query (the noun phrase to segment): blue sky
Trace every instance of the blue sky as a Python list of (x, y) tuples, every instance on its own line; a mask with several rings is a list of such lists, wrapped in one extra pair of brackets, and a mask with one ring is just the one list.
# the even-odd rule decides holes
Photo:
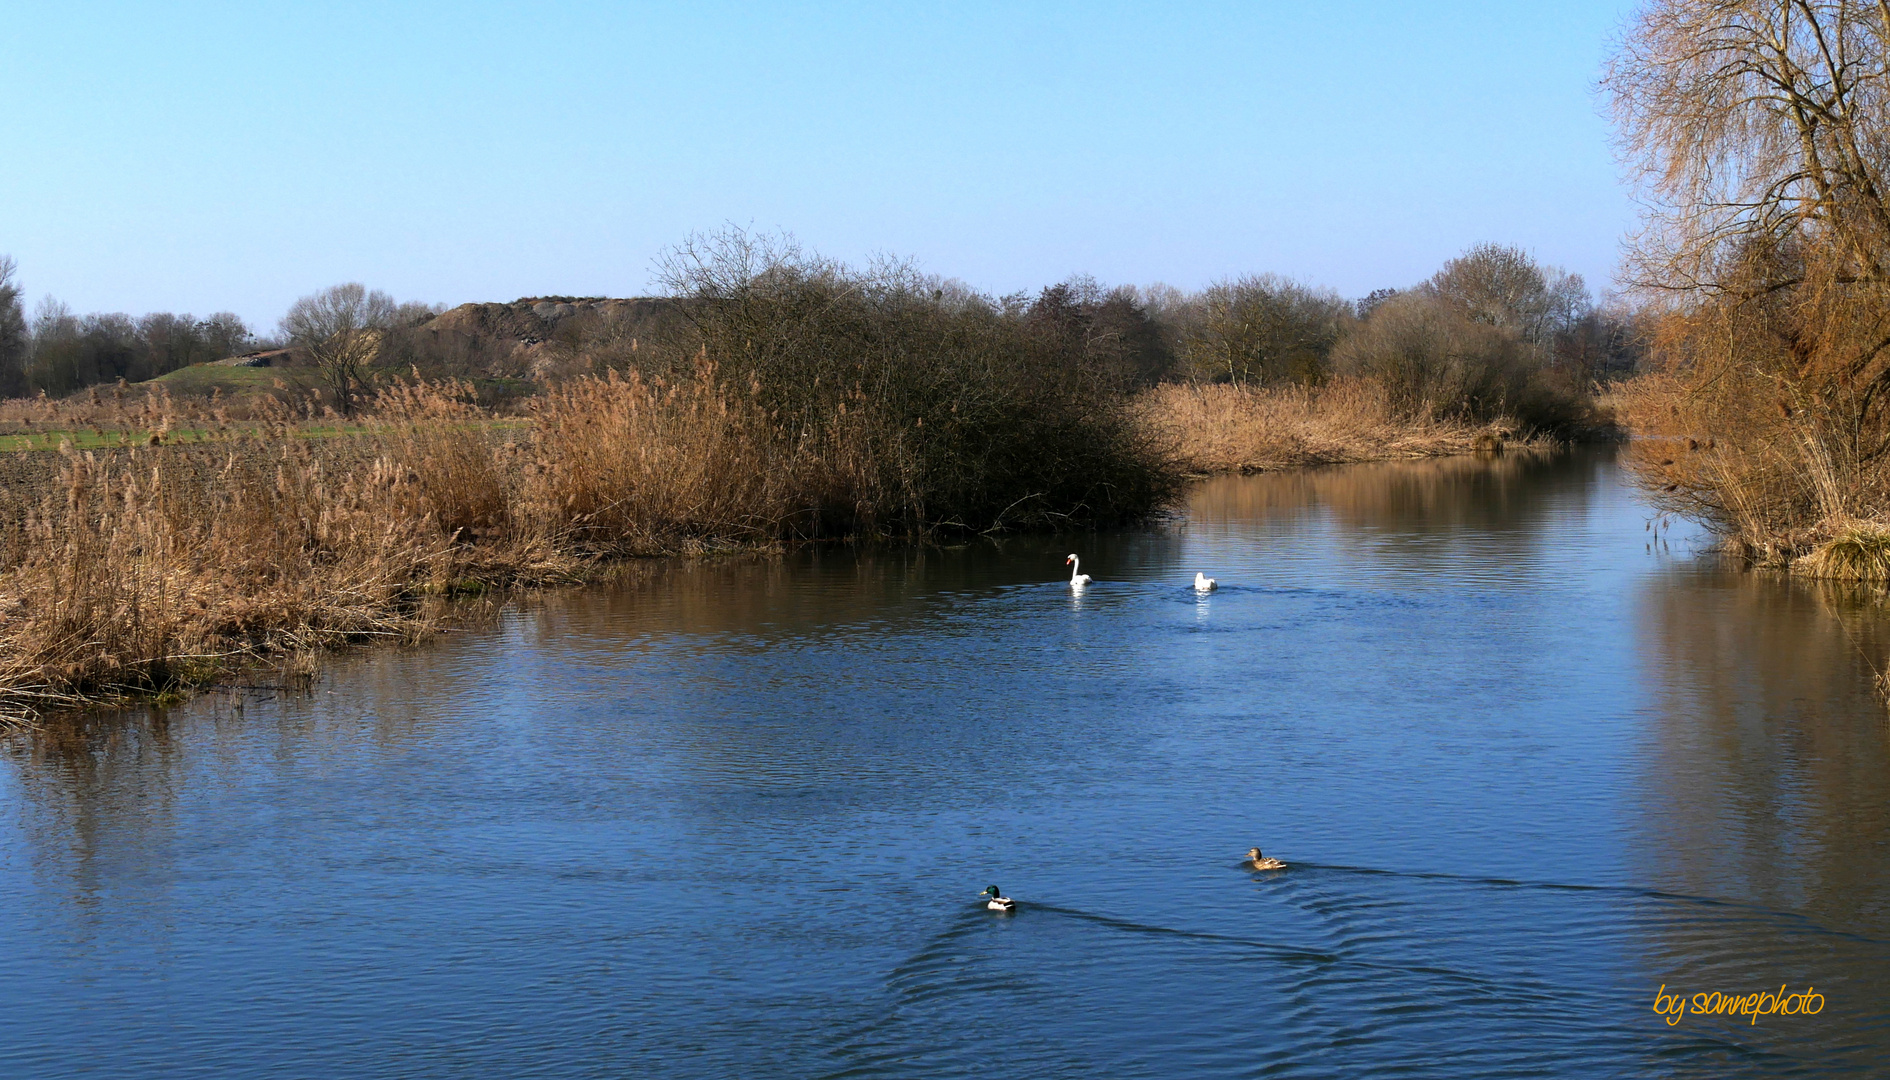
[(79, 310), (237, 312), (266, 329), (298, 294), (356, 279), (408, 299), (453, 303), (543, 294), (628, 295), (648, 290), (653, 260), (668, 243), (729, 222), (794, 232), (806, 246), (851, 261), (888, 251), (995, 293), (1034, 288), (1082, 272), (1108, 283), (1199, 285), (1228, 274), (1276, 271), (1353, 294), (1417, 281), (1464, 247), (1482, 240), (1515, 243), (1605, 285), (1632, 217), (1594, 85), (1626, 2), (1561, 3), (935, 4), (32, 3), (10, 6), (0, 24), (9, 106), (0, 117), (0, 251), (16, 257), (30, 302), (50, 292)]

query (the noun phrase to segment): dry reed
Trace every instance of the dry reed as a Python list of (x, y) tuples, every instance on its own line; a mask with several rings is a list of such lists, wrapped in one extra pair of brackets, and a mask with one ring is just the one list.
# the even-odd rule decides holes
[(1748, 368), (1712, 371), (1656, 371), (1615, 386), (1610, 397), (1636, 436), (1625, 457), (1632, 474), (1658, 509), (1704, 522), (1730, 553), (1754, 565), (1832, 581), (1890, 582), (1890, 525), (1882, 520), (1890, 493), (1890, 471), (1882, 460), (1856, 454), (1857, 429), (1825, 401), (1791, 398), (1776, 381)]
[(287, 440), (223, 452), (139, 449), (113, 456), (68, 451), (56, 486), (9, 531), (0, 588), (0, 708), (19, 713), (39, 704), (199, 682), (223, 661), (238, 655), (304, 649), (341, 638), (410, 633), (414, 622), (402, 599), (444, 561), (448, 547), (426, 521), (389, 512), (398, 488), (395, 465), (383, 459), (358, 474), (332, 476), (302, 443)]
[(1836, 529), (1834, 535), (1794, 561), (1793, 569), (1806, 576), (1841, 581), (1882, 583), (1890, 582), (1890, 527), (1875, 522), (1859, 521), (1848, 523)]
[(1441, 456), (1501, 447), (1511, 436), (1511, 425), (1501, 422), (1481, 424), (1438, 418), (1428, 413), (1405, 415), (1395, 408), (1382, 382), (1363, 378), (1338, 378), (1319, 386), (1238, 387), (1226, 384), (1161, 386), (1145, 394), (1144, 403), (1150, 423), (1169, 434), (1185, 467), (1196, 473), (1272, 470), (1299, 466)]
[(42, 395), (32, 398), (0, 399), (0, 436), (36, 435), (51, 432), (89, 432), (126, 445), (152, 433), (186, 429), (205, 434), (245, 428), (252, 430), (294, 419), (310, 420), (333, 417), (310, 396), (279, 385), (277, 392), (255, 392), (227, 399), (219, 389), (206, 396), (173, 396), (165, 384), (125, 384), (100, 385), (63, 399)]
[[(752, 372), (746, 385), (730, 385), (705, 358), (690, 373), (667, 380), (630, 373), (576, 377), (533, 399), (523, 420), (494, 417), (463, 384), (398, 384), (382, 388), (352, 435), (311, 440), (283, 415), (215, 442), (10, 455), (44, 464), (38, 480), (13, 484), (0, 513), (0, 713), (12, 714), (203, 684), (256, 657), (305, 658), (320, 647), (367, 638), (417, 639), (437, 618), (428, 598), (495, 585), (578, 579), (603, 558), (706, 551), (821, 536), (982, 530), (1020, 519), (1011, 491), (1064, 493), (1036, 500), (1035, 522), (1079, 521), (1084, 506), (1158, 506), (1176, 459), (1197, 473), (1465, 453), (1501, 429), (1397, 414), (1375, 382), (1344, 378), (1318, 388), (1161, 387), (1140, 398), (1139, 422), (1114, 451), (1082, 425), (1019, 427), (1019, 413), (993, 392), (988, 422), (969, 404), (927, 406), (944, 419), (926, 426), (852, 392), (785, 422)], [(1099, 504), (1095, 490), (1065, 480), (1110, 469), (1145, 486)], [(960, 438), (986, 460), (987, 480), (951, 455)]]
[(1612, 396), (1636, 437), (1625, 459), (1650, 500), (1661, 510), (1701, 521), (1720, 537), (1725, 550), (1755, 565), (1821, 577), (1872, 580), (1866, 540), (1884, 527), (1879, 520), (1890, 493), (1890, 474), (1881, 461), (1863, 460), (1849, 449), (1859, 441), (1841, 418), (1830, 417), (1815, 401), (1800, 404), (1781, 393), (1775, 381), (1748, 369), (1734, 369), (1703, 376), (1694, 372), (1652, 372), (1616, 387)]
[[(362, 427), (347, 436), (310, 440), (285, 421), (214, 443), (78, 450), (66, 445), (35, 483), (11, 484), (0, 517), (0, 713), (20, 717), (43, 709), (204, 684), (240, 662), (267, 656), (305, 656), (311, 649), (364, 638), (415, 639), (432, 625), (427, 598), (485, 586), (575, 579), (601, 558), (703, 551), (822, 535), (821, 515), (851, 523), (918, 519), (887, 496), (868, 460), (884, 425), (857, 408), (819, 419), (824, 438), (810, 441), (763, 411), (756, 397), (724, 384), (706, 361), (689, 377), (672, 383), (613, 373), (572, 379), (532, 401), (528, 420), (501, 420), (471, 403), (471, 388), (453, 384), (398, 384), (379, 392)], [(929, 492), (914, 488), (891, 494), (924, 498)]]

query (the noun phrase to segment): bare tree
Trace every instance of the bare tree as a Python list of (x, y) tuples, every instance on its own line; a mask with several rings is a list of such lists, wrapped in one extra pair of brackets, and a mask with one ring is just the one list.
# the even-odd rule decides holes
[[(1606, 76), (1622, 148), (1639, 166), (1650, 211), (1634, 246), (1641, 285), (1683, 290), (1749, 287), (1728, 280), (1754, 250), (1779, 251), (1800, 240), (1839, 256), (1845, 276), (1882, 280), (1890, 217), (1883, 172), (1890, 147), (1890, 4), (1860, 0), (1659, 0), (1644, 8), (1611, 62)], [(1763, 285), (1785, 286), (1790, 276)]]
[(1312, 288), (1272, 274), (1215, 283), (1191, 300), (1179, 334), (1179, 351), (1195, 376), (1241, 383), (1289, 380), (1315, 382), (1324, 376), (1327, 356), (1352, 320), (1353, 306), (1331, 291)]
[(1368, 319), (1376, 309), (1400, 295), (1404, 290), (1386, 287), (1373, 290), (1365, 296), (1354, 302), (1355, 314), (1356, 318), (1362, 321)]
[(1484, 243), (1447, 262), (1421, 289), (1471, 321), (1514, 331), (1530, 344), (1548, 348), (1561, 336), (1573, 331), (1594, 306), (1581, 276), (1552, 266), (1542, 266), (1520, 248)]
[(369, 290), (359, 283), (344, 283), (298, 299), (279, 323), (281, 332), (293, 344), (308, 351), (344, 415), (353, 415), (366, 370), (375, 361), (398, 308), (390, 295), (378, 290)]
[(1882, 516), (1890, 497), (1890, 187), (1890, 3), (1885, 0), (1656, 0), (1643, 9), (1621, 43), (1606, 76), (1623, 152), (1639, 167), (1647, 211), (1631, 247), (1633, 278), (1645, 294), (1667, 298), (1655, 341), (1657, 355), (1676, 374), (1672, 391), (1639, 412), (1644, 430), (1692, 439), (1697, 432), (1717, 438), (1720, 454), (1655, 456), (1642, 471), (1657, 501), (1715, 522), (1769, 559), (1785, 560), (1849, 518)]
[(255, 336), (241, 317), (231, 312), (217, 312), (205, 319), (198, 325), (212, 359), (234, 356), (251, 347)]
[(0, 397), (20, 396), (26, 392), (25, 365), (29, 341), (21, 296), (21, 289), (16, 279), (17, 265), (10, 256), (0, 256)]

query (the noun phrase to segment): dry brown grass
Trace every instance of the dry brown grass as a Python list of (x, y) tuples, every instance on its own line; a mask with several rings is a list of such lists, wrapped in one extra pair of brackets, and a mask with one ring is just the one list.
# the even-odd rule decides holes
[[(576, 378), (532, 401), (528, 421), (500, 421), (471, 403), (471, 387), (447, 384), (393, 386), (378, 393), (362, 429), (346, 438), (307, 439), (289, 422), (232, 434), (227, 441), (7, 455), (41, 465), (38, 475), (16, 469), (0, 507), (0, 715), (28, 716), (37, 710), (176, 689), (214, 680), (236, 663), (267, 657), (305, 658), (316, 648), (364, 638), (412, 639), (428, 632), (435, 618), (427, 598), (486, 586), (576, 579), (603, 558), (704, 551), (857, 531), (859, 522), (913, 520), (894, 499), (926, 496), (925, 489), (887, 489), (869, 458), (884, 421), (844, 405), (820, 422), (825, 438), (810, 441), (763, 411), (756, 392), (730, 388), (706, 362), (689, 378), (670, 384), (614, 374)], [(847, 524), (825, 529), (822, 514)]]
[(349, 636), (409, 634), (414, 628), (412, 606), (404, 603), (417, 584), (439, 575), (450, 562), (450, 547), (430, 522), (391, 512), (400, 498), (394, 464), (384, 459), (357, 474), (331, 475), (303, 443), (285, 440), (229, 452), (141, 449), (109, 458), (90, 452), (68, 452), (55, 485), (8, 534), (0, 593), (0, 705), (16, 713), (42, 704), (197, 682), (222, 662), (240, 655), (301, 650)]
[(296, 419), (312, 421), (333, 415), (304, 394), (294, 401), (262, 392), (236, 400), (224, 398), (219, 390), (206, 397), (174, 397), (163, 383), (121, 384), (115, 386), (99, 385), (68, 398), (39, 397), (0, 400), (0, 436), (56, 432), (85, 433), (112, 437), (113, 442), (145, 441), (137, 436), (183, 429), (210, 432), (245, 425), (252, 427)]
[[(402, 384), (381, 390), (360, 429), (346, 438), (312, 439), (286, 416), (260, 427), (234, 428), (224, 441), (8, 455), (40, 464), (38, 477), (17, 473), (0, 511), (0, 712), (23, 716), (37, 709), (203, 684), (242, 662), (274, 656), (302, 663), (317, 648), (365, 638), (413, 639), (430, 631), (437, 615), (430, 598), (486, 586), (577, 579), (603, 559), (766, 545), (807, 537), (870, 534), (893, 523), (920, 522), (919, 530), (997, 527), (1005, 515), (977, 517), (961, 510), (992, 495), (971, 487), (963, 470), (887, 470), (885, 453), (911, 439), (855, 395), (839, 398), (831, 412), (789, 424), (763, 405), (769, 397), (757, 383), (731, 387), (705, 359), (692, 374), (672, 381), (613, 373), (572, 379), (532, 400), (526, 420), (501, 420), (472, 403), (471, 387), (453, 384)], [(1189, 469), (1204, 472), (1465, 453), (1498, 428), (1399, 417), (1373, 382), (1341, 379), (1320, 388), (1163, 387), (1141, 400), (1144, 431), (1131, 446), (1176, 446)]]
[(1148, 392), (1144, 402), (1150, 422), (1169, 434), (1188, 470), (1197, 473), (1273, 470), (1301, 466), (1429, 457), (1466, 453), (1511, 439), (1512, 425), (1502, 422), (1480, 424), (1440, 419), (1428, 413), (1407, 416), (1395, 408), (1381, 382), (1360, 378), (1338, 378), (1320, 386), (1239, 387), (1231, 385), (1165, 385)]
[(1835, 580), (1883, 581), (1881, 550), (1890, 527), (1890, 463), (1880, 456), (1864, 457), (1856, 449), (1881, 437), (1842, 417), (1828, 402), (1790, 393), (1779, 381), (1745, 367), (1706, 372), (1652, 372), (1617, 387), (1612, 397), (1636, 437), (1627, 454), (1626, 463), (1652, 502), (1662, 510), (1700, 521), (1720, 537), (1725, 550), (1755, 565)]
[[(530, 431), (492, 426), (451, 387), (403, 387), (385, 393), (370, 431), (348, 439), (298, 439), (287, 425), (217, 444), (78, 451), (67, 447), (23, 501), (16, 488), (0, 541), (0, 712), (21, 716), (40, 709), (201, 683), (239, 660), (264, 656), (299, 656), (317, 647), (368, 637), (414, 638), (432, 622), (424, 598), (472, 585), (569, 577), (584, 564), (581, 513), (565, 491), (577, 474), (530, 467)], [(553, 407), (548, 427), (588, 426), (594, 445), (618, 448), (646, 431), (614, 429)]]
[(1860, 521), (1848, 523), (1835, 529), (1833, 535), (1794, 563), (1793, 569), (1807, 576), (1838, 581), (1882, 583), (1890, 582), (1890, 528), (1881, 523)]
[(1878, 457), (1860, 458), (1854, 447), (1876, 437), (1834, 417), (1829, 402), (1792, 394), (1777, 381), (1749, 368), (1729, 368), (1705, 376), (1699, 371), (1656, 371), (1614, 387), (1612, 403), (1636, 436), (1625, 457), (1632, 473), (1657, 508), (1703, 522), (1730, 553), (1754, 565), (1832, 581), (1890, 583), (1890, 464)]
[(669, 385), (647, 382), (636, 374), (577, 379), (561, 385), (532, 404), (538, 442), (528, 472), (535, 512), (560, 521), (567, 543), (589, 553), (630, 555), (693, 550), (784, 539), (792, 534), (788, 524), (797, 511), (829, 500), (832, 481), (825, 470), (776, 440), (771, 425), (746, 399), (721, 387), (707, 367), (689, 381)]

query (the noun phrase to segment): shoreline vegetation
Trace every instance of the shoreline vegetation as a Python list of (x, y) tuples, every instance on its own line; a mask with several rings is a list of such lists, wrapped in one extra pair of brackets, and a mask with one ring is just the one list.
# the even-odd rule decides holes
[(1173, 503), (1190, 474), (1451, 454), (1592, 436), (1609, 422), (1592, 397), (1597, 313), (1572, 302), (1580, 286), (1509, 249), (1476, 248), (1420, 287), (1353, 305), (1280, 279), (1245, 279), (1193, 296), (1065, 283), (1030, 297), (991, 298), (892, 264), (859, 271), (801, 252), (788, 241), (732, 232), (682, 245), (665, 264), (666, 300), (615, 303), (634, 320), (582, 323), (563, 339), (513, 345), (553, 356), (522, 394), (421, 363), (391, 300), (347, 285), (298, 303), (283, 331), (306, 359), (246, 394), (172, 395), (167, 377), (0, 402), (0, 433), (30, 445), (0, 455), (0, 713), (19, 721), (52, 710), (182, 693), (264, 660), (307, 674), (322, 648), (371, 640), (417, 641), (439, 627), (447, 598), (496, 588), (582, 582), (618, 559), (759, 550), (805, 541), (900, 542), (1021, 530), (1088, 529), (1135, 521)]
[(1641, 296), (1649, 346), (1644, 374), (1614, 389), (1613, 402), (1635, 439), (1627, 458), (1649, 499), (1662, 511), (1701, 521), (1747, 564), (1822, 580), (1890, 584), (1890, 172), (1890, 23), (1882, 6), (1842, 0), (1787, 5), (1660, 0), (1643, 8), (1627, 28), (1605, 76), (1623, 156), (1638, 167), (1645, 221), (1629, 244), (1626, 275)]
[(1192, 294), (1164, 286), (1107, 289), (1082, 276), (1031, 294), (994, 297), (891, 261), (858, 270), (801, 251), (791, 240), (731, 230), (679, 244), (661, 264), (661, 298), (546, 298), (444, 309), (345, 284), (299, 299), (269, 340), (233, 316), (77, 314), (47, 297), (27, 317), (13, 260), (0, 256), (0, 696), (5, 715), (202, 685), (231, 664), (370, 637), (424, 634), (432, 597), (493, 585), (571, 580), (613, 557), (764, 547), (807, 540), (894, 541), (1028, 529), (1085, 529), (1138, 519), (1171, 502), (1188, 475), (1462, 452), (1484, 447), (1632, 434), (1625, 461), (1657, 510), (1699, 520), (1745, 563), (1823, 580), (1890, 584), (1890, 154), (1890, 19), (1859, 0), (1787, 5), (1653, 0), (1628, 25), (1604, 75), (1622, 157), (1638, 169), (1643, 226), (1627, 243), (1626, 296), (1597, 306), (1580, 278), (1495, 244), (1472, 248), (1421, 283), (1352, 300), (1275, 275), (1224, 280)]
[(1293, 386), (1247, 388), (1224, 384), (1159, 386), (1148, 391), (1143, 401), (1150, 421), (1171, 440), (1177, 465), (1191, 476), (1272, 471), (1315, 466), (1426, 458), (1550, 446), (1576, 438), (1608, 438), (1606, 429), (1565, 432), (1528, 431), (1506, 418), (1478, 421), (1429, 413), (1400, 414), (1381, 384), (1369, 379), (1339, 378), (1317, 387)]

